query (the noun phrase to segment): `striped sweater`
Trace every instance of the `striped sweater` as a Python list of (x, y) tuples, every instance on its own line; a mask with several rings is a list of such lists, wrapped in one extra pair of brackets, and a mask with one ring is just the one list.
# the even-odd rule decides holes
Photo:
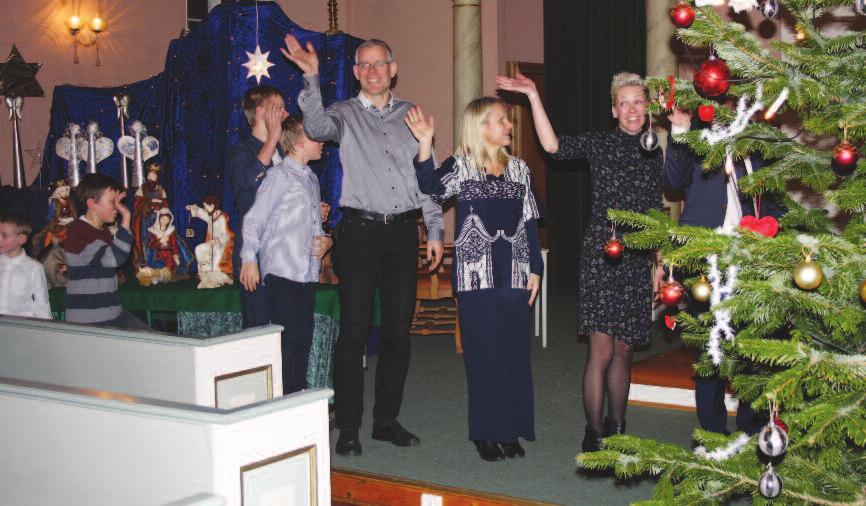
[(106, 323), (119, 317), (122, 310), (116, 273), (116, 269), (125, 263), (129, 256), (133, 239), (131, 232), (120, 226), (115, 237), (106, 228), (97, 229), (83, 219), (78, 219), (69, 226), (66, 240), (64, 244), (68, 273), (66, 321), (92, 323)]

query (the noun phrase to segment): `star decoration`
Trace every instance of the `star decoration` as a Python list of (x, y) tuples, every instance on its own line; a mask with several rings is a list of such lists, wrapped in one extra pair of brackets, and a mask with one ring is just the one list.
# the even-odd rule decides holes
[(268, 56), (270, 51), (262, 53), (258, 44), (257, 45), (254, 53), (246, 52), (249, 61), (241, 65), (248, 68), (247, 80), (248, 78), (255, 77), (258, 85), (263, 75), (264, 76), (270, 78), (269, 72), (268, 68), (275, 66), (275, 64), (268, 61)]
[(15, 45), (14, 44), (5, 64), (0, 64), (0, 95), (15, 97), (44, 97), (45, 93), (34, 77), (41, 67), (41, 63), (26, 63)]

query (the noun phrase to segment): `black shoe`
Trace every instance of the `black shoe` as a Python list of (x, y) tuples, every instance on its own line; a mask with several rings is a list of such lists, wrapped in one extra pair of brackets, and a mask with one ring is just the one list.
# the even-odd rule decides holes
[(599, 431), (588, 426), (585, 427), (585, 436), (582, 443), (582, 452), (592, 452), (600, 450), (602, 447), (602, 436)]
[(480, 456), (483, 460), (492, 462), (505, 459), (505, 456), (497, 443), (488, 440), (477, 440), (473, 441)]
[(525, 457), (525, 451), (520, 444), (518, 440), (514, 442), (506, 443), (500, 443), (501, 450), (507, 458), (513, 458), (516, 456), (521, 457)]
[(359, 440), (358, 429), (341, 429), (335, 448), (335, 452), (339, 455), (344, 456), (353, 455), (358, 456), (362, 454), (362, 448)]
[(603, 436), (605, 437), (610, 436), (616, 434), (625, 434), (626, 423), (625, 420), (614, 420), (608, 417), (605, 417), (604, 422)]
[(372, 438), (376, 440), (387, 441), (397, 446), (406, 447), (418, 445), (421, 442), (419, 438), (402, 427), (396, 420), (393, 420), (384, 425), (374, 425), (372, 433)]

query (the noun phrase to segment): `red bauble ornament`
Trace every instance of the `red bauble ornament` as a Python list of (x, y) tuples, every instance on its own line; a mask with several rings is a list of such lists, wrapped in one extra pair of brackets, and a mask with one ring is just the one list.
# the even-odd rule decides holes
[(714, 97), (724, 94), (729, 88), (731, 75), (730, 70), (727, 65), (723, 60), (711, 56), (708, 60), (702, 63), (695, 74), (694, 79), (694, 86), (697, 91), (705, 96)]
[(714, 105), (710, 104), (704, 104), (699, 106), (697, 111), (699, 119), (704, 122), (711, 122), (714, 118), (715, 113), (715, 109)]
[(675, 307), (681, 302), (684, 294), (684, 289), (682, 285), (675, 281), (670, 281), (662, 284), (659, 294), (659, 298), (664, 305), (670, 307)]
[(787, 434), (788, 432), (788, 426), (778, 417), (774, 417), (773, 420), (774, 425), (775, 425)]
[(608, 259), (613, 260), (619, 260), (622, 256), (624, 247), (622, 243), (617, 238), (612, 238), (605, 244), (604, 249), (605, 254)]
[(695, 18), (695, 11), (689, 4), (681, 3), (671, 9), (670, 13), (670, 17), (673, 23), (679, 28), (689, 28), (692, 24)]
[(857, 148), (849, 142), (848, 143), (847, 139), (833, 149), (833, 165), (836, 169), (843, 170), (849, 170), (854, 168), (859, 158), (859, 154)]

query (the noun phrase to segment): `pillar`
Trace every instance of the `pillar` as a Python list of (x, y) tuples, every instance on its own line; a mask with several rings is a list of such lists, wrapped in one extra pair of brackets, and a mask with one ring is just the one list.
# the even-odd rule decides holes
[(459, 144), (460, 127), (463, 110), (469, 102), (483, 95), (482, 64), (481, 24), (481, 0), (453, 0), (453, 104), (454, 143), (455, 149)]
[[(677, 58), (672, 48), (675, 28), (669, 17), (671, 3), (654, 0), (645, 0), (646, 16), (646, 62), (647, 76), (664, 78), (670, 75), (678, 76)], [(675, 219), (679, 218), (681, 211), (681, 201), (669, 201), (666, 194), (665, 199), (665, 206), (670, 208), (671, 216)], [(668, 132), (665, 128), (653, 127), (659, 136), (662, 147), (666, 149)], [(653, 99), (658, 97), (649, 97)]]

